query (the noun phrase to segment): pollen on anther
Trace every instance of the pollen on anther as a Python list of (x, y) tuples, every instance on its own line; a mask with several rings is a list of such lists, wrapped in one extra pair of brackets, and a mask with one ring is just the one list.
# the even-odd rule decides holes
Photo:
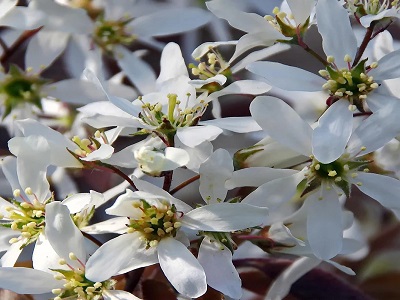
[(337, 174), (338, 173), (334, 170), (330, 171), (329, 170), (328, 176), (331, 177), (335, 177)]
[(19, 189), (15, 189), (13, 192), (13, 195), (15, 198), (20, 197), (21, 193)]

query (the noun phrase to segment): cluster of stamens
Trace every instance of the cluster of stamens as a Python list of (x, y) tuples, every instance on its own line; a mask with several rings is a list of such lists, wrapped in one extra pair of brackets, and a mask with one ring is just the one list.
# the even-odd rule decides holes
[(54, 279), (66, 281), (62, 289), (53, 289), (52, 292), (53, 294), (57, 295), (54, 300), (70, 299), (89, 300), (99, 300), (103, 299), (102, 294), (103, 290), (112, 290), (117, 281), (110, 279), (103, 282), (93, 282), (89, 280), (85, 277), (85, 266), (83, 262), (77, 258), (74, 253), (70, 253), (68, 257), (72, 260), (77, 261), (81, 267), (75, 268), (68, 264), (65, 259), (61, 259), (59, 262), (60, 265), (64, 266), (66, 265), (70, 270), (58, 269), (52, 270), (57, 272)]
[[(199, 120), (204, 113), (208, 105), (204, 100), (200, 100), (199, 103), (192, 107), (187, 107), (188, 101), (186, 101), (186, 107), (182, 108), (180, 106), (181, 102), (178, 98), (176, 94), (168, 94), (168, 102), (167, 113), (162, 112), (163, 108), (162, 103), (157, 103), (153, 105), (149, 103), (142, 102), (142, 107), (142, 111), (139, 116), (145, 123), (151, 126), (161, 127), (167, 123), (174, 128), (192, 126), (196, 125)], [(141, 98), (138, 99), (142, 101)]]
[(386, 10), (393, 8), (397, 10), (399, 10), (399, 0), (392, 0), (394, 1), (386, 0), (382, 0), (384, 1), (378, 0), (346, 0), (347, 5), (348, 9), (354, 12), (358, 12), (362, 14), (363, 15), (376, 15)]
[(181, 226), (181, 223), (175, 206), (170, 204), (167, 200), (162, 200), (158, 201), (158, 205), (150, 205), (146, 200), (142, 199), (134, 202), (133, 204), (134, 208), (138, 209), (142, 212), (140, 218), (131, 219), (128, 228), (128, 233), (138, 232), (142, 233), (142, 238), (146, 241), (147, 247), (155, 247), (162, 238), (169, 237), (174, 237)]
[(94, 42), (107, 52), (112, 52), (115, 45), (130, 45), (136, 38), (136, 36), (128, 32), (126, 26), (133, 20), (130, 18), (125, 18), (118, 20), (106, 20), (102, 17), (99, 17), (96, 22), (94, 31), (93, 36)]
[(275, 16), (269, 15), (265, 15), (264, 17), (277, 31), (281, 32), (284, 36), (289, 37), (294, 37), (302, 34), (308, 28), (309, 20), (308, 18), (304, 24), (296, 24), (293, 14), (288, 14), (282, 11), (280, 11), (279, 7), (275, 7), (272, 12)]
[(350, 103), (350, 109), (353, 110), (356, 108), (363, 110), (363, 103), (369, 93), (379, 87), (379, 84), (375, 82), (372, 76), (368, 76), (368, 72), (372, 69), (377, 67), (379, 65), (375, 62), (366, 68), (365, 65), (365, 60), (359, 62), (355, 67), (351, 67), (351, 62), (352, 60), (350, 56), (346, 55), (344, 61), (348, 63), (348, 68), (339, 69), (334, 62), (334, 58), (330, 56), (327, 60), (330, 63), (325, 70), (320, 70), (319, 74), (327, 79), (327, 81), (322, 87), (327, 90), (332, 97), (339, 98), (346, 98)]
[[(339, 188), (349, 197), (351, 183), (350, 182), (350, 178), (354, 179), (358, 176), (358, 172), (363, 168), (361, 171), (365, 172), (369, 172), (369, 168), (364, 168), (370, 161), (350, 157), (349, 153), (344, 153), (341, 157), (334, 161), (326, 164), (320, 162), (313, 156), (311, 156), (312, 161), (305, 175), (305, 184), (303, 194), (305, 194), (323, 185), (329, 188), (336, 185)], [(362, 147), (359, 152), (365, 151), (366, 147)], [(361, 182), (356, 184), (361, 185)]]
[(89, 139), (81, 139), (77, 136), (73, 136), (72, 140), (79, 148), (74, 151), (75, 154), (80, 157), (83, 158), (85, 157), (94, 151), (99, 149), (101, 145), (102, 144), (98, 141), (101, 139), (105, 145), (109, 143), (107, 137), (104, 133), (97, 130), (94, 135), (94, 137), (90, 137)]
[[(229, 78), (232, 74), (229, 68), (230, 66), (224, 59), (220, 53), (214, 48), (210, 46), (209, 51), (206, 55), (206, 60), (200, 62), (197, 66), (193, 64), (189, 64), (189, 68), (191, 69), (192, 74), (202, 80), (206, 80), (215, 76), (221, 74)], [(198, 61), (202, 58), (197, 58)], [(217, 83), (214, 85), (218, 85)], [(215, 86), (215, 90), (217, 87)]]
[(11, 64), (9, 72), (0, 83), (0, 88), (1, 98), (5, 109), (4, 113), (3, 118), (7, 116), (13, 109), (22, 104), (27, 103), (33, 104), (41, 110), (41, 100), (43, 96), (41, 91), (43, 85), (47, 83), (47, 81), (34, 74), (29, 74), (30, 69), (26, 73), (15, 66)]
[[(38, 236), (44, 231), (45, 225), (45, 207), (48, 202), (54, 201), (52, 197), (41, 203), (33, 193), (30, 187), (25, 189), (25, 194), (34, 197), (33, 201), (29, 201), (26, 197), (22, 195), (20, 190), (17, 189), (13, 192), (15, 199), (10, 200), (13, 206), (9, 206), (4, 209), (8, 212), (7, 216), (0, 216), (2, 221), (1, 226), (20, 232), (20, 236), (10, 239), (10, 244), (16, 243), (22, 240), (24, 241), (22, 248), (37, 240)], [(21, 198), (21, 202), (16, 200), (17, 198)]]

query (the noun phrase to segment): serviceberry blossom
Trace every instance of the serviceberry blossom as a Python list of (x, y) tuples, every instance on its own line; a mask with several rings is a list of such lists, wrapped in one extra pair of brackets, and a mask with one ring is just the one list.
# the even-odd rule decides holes
[[(352, 133), (352, 126), (343, 121), (336, 123), (337, 118), (346, 118), (345, 114), (349, 112), (346, 101), (339, 101), (337, 106), (331, 106), (319, 121), (315, 130), (303, 120), (285, 102), (273, 97), (258, 97), (251, 105), (251, 112), (253, 116), (263, 129), (273, 138), (293, 150), (310, 157), (311, 160), (303, 170), (293, 175), (268, 182), (257, 189), (243, 200), (242, 202), (271, 208), (278, 207), (291, 199), (297, 191), (303, 196), (307, 196), (313, 204), (308, 215), (308, 224), (307, 229), (310, 245), (317, 257), (327, 259), (336, 255), (341, 248), (342, 242), (342, 229), (338, 222), (341, 218), (341, 209), (338, 199), (338, 195), (344, 194), (348, 197), (350, 193), (350, 188), (353, 184), (359, 189), (399, 215), (400, 202), (396, 201), (396, 193), (400, 186), (398, 180), (377, 174), (369, 173), (367, 168), (368, 160), (364, 159), (365, 155), (378, 149), (398, 134), (400, 129), (394, 120), (399, 106), (394, 104), (384, 107), (365, 120)], [(322, 237), (320, 232), (330, 232)]]

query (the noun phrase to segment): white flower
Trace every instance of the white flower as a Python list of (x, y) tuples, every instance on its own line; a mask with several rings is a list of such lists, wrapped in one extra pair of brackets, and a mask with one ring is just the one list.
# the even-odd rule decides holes
[[(99, 299), (101, 298), (111, 300), (137, 300), (138, 298), (127, 292), (114, 290), (115, 281), (109, 278), (100, 282), (92, 282), (86, 279), (85, 272), (85, 263), (87, 258), (87, 254), (84, 245), (84, 237), (71, 219), (70, 212), (67, 207), (58, 202), (53, 202), (47, 206), (45, 221), (46, 223), (46, 236), (52, 248), (42, 253), (40, 270), (36, 269), (20, 268), (0, 268), (0, 287), (11, 290), (23, 294), (42, 294), (47, 292), (51, 292), (57, 296), (53, 299), (62, 299), (66, 297), (78, 297), (86, 300)], [(21, 278), (28, 281), (21, 285)]]
[[(360, 157), (378, 149), (398, 134), (400, 129), (395, 120), (400, 106), (393, 104), (380, 109), (358, 126), (352, 134), (352, 123), (346, 123), (348, 111), (346, 100), (340, 100), (336, 106), (331, 106), (320, 120), (318, 125), (314, 130), (293, 111), (287, 104), (280, 100), (272, 97), (257, 97), (251, 105), (250, 109), (253, 116), (263, 129), (273, 138), (289, 148), (302, 154), (310, 156), (312, 160), (306, 169), (293, 175), (268, 182), (246, 197), (242, 202), (273, 208), (281, 205), (292, 198), (298, 187), (302, 195), (307, 195), (313, 203), (309, 213), (307, 231), (310, 244), (316, 256), (325, 259), (335, 256), (341, 247), (342, 241), (342, 229), (337, 224), (341, 210), (338, 199), (338, 194), (344, 194), (349, 195), (352, 183), (363, 192), (380, 202), (384, 206), (399, 214), (400, 202), (396, 200), (400, 184), (398, 180), (382, 175), (367, 173), (366, 164)], [(328, 244), (332, 247), (327, 248), (323, 246)], [(325, 233), (322, 237), (320, 229)], [(365, 168), (360, 173), (359, 168)]]
[[(380, 89), (380, 84), (386, 80), (400, 77), (399, 59), (400, 51), (395, 51), (383, 57), (377, 62), (371, 62), (367, 65), (367, 59), (355, 61), (357, 50), (357, 42), (350, 23), (348, 15), (345, 9), (339, 5), (337, 1), (329, 1), (323, 0), (318, 2), (317, 11), (318, 28), (323, 38), (323, 48), (330, 61), (325, 64), (326, 69), (319, 72), (322, 77), (301, 69), (272, 62), (256, 62), (249, 65), (246, 69), (265, 78), (273, 86), (288, 91), (302, 91), (313, 92), (313, 94), (301, 95), (296, 95), (296, 101), (300, 101), (298, 97), (306, 98), (313, 97), (318, 97), (323, 104), (326, 100), (329, 105), (335, 105), (338, 99), (346, 99), (349, 103), (349, 109), (355, 110), (357, 108), (363, 112), (366, 108), (365, 102), (370, 110), (375, 111), (390, 102), (397, 101), (394, 97), (385, 94), (385, 91)], [(325, 93), (315, 93), (319, 91), (325, 91)], [(334, 28), (331, 24), (337, 24)]]
[[(192, 208), (183, 202), (173, 197), (166, 192), (146, 182), (135, 180), (135, 185), (142, 191), (134, 192), (127, 190), (125, 194), (119, 197), (111, 208), (107, 209), (107, 213), (115, 215), (128, 217), (127, 222), (127, 233), (107, 242), (92, 255), (87, 264), (87, 278), (94, 281), (100, 281), (112, 274), (124, 272), (159, 262), (164, 273), (173, 285), (180, 293), (190, 297), (197, 297), (206, 292), (206, 276), (200, 264), (187, 248), (189, 241), (181, 228), (214, 232), (228, 232), (256, 226), (260, 224), (260, 218), (265, 218), (266, 211), (249, 205), (237, 203), (223, 203), (205, 206), (192, 210)], [(115, 257), (112, 249), (120, 249), (119, 256)]]

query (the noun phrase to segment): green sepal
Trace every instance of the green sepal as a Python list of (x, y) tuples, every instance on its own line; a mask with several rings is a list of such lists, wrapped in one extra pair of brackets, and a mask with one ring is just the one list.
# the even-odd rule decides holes
[[(245, 161), (252, 155), (263, 150), (264, 149), (252, 149), (254, 148), (259, 146), (260, 145), (255, 145), (250, 147), (239, 150), (233, 155), (233, 161), (234, 169), (237, 170), (242, 169), (247, 167), (246, 163)], [(245, 151), (247, 152), (242, 152)]]

